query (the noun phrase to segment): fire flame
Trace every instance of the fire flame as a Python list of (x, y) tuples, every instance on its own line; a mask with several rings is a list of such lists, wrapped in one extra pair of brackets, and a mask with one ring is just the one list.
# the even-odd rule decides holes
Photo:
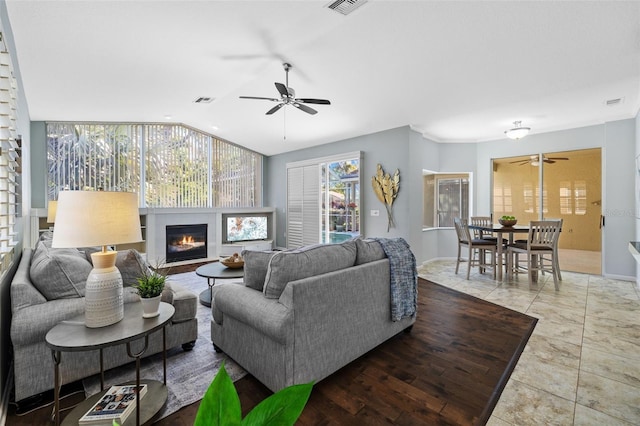
[(178, 244), (181, 245), (191, 244), (195, 242), (194, 241), (193, 237), (189, 235), (190, 236), (183, 236), (182, 240), (179, 241)]

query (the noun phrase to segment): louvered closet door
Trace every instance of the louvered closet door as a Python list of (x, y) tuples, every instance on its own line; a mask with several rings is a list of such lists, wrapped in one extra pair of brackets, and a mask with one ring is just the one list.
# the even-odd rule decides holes
[(304, 166), (288, 168), (287, 171), (287, 248), (297, 248), (305, 245), (316, 244), (320, 241), (320, 204), (319, 165)]

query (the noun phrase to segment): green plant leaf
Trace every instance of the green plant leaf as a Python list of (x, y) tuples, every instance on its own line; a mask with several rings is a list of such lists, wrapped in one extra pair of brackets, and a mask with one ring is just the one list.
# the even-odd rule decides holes
[(310, 383), (290, 386), (281, 390), (264, 400), (251, 410), (243, 420), (241, 425), (250, 426), (287, 426), (294, 425), (304, 408), (311, 393), (313, 382)]
[(233, 426), (240, 425), (242, 417), (240, 401), (235, 387), (226, 370), (223, 362), (219, 370), (204, 396), (198, 410), (194, 424), (194, 426)]

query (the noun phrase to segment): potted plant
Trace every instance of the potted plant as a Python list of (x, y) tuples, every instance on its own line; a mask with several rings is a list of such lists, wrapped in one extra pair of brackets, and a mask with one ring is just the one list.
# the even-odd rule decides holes
[(166, 280), (166, 273), (160, 273), (150, 268), (146, 268), (141, 277), (137, 278), (137, 282), (132, 287), (136, 289), (136, 293), (140, 296), (143, 309), (143, 318), (151, 318), (159, 315), (159, 307)]
[(258, 426), (272, 425), (293, 426), (305, 407), (312, 390), (313, 382), (305, 384), (293, 385), (280, 390), (258, 404), (242, 419), (240, 400), (234, 385), (227, 373), (223, 362), (213, 381), (206, 392), (199, 406), (195, 421), (193, 426), (229, 426), (233, 425)]

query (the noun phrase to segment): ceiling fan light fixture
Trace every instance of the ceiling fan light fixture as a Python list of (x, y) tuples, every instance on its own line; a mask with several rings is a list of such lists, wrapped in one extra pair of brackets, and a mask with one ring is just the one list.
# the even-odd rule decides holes
[(507, 130), (504, 132), (507, 137), (511, 139), (516, 140), (520, 139), (524, 137), (529, 133), (531, 129), (528, 127), (524, 127), (521, 125), (521, 121), (514, 121), (514, 128)]

